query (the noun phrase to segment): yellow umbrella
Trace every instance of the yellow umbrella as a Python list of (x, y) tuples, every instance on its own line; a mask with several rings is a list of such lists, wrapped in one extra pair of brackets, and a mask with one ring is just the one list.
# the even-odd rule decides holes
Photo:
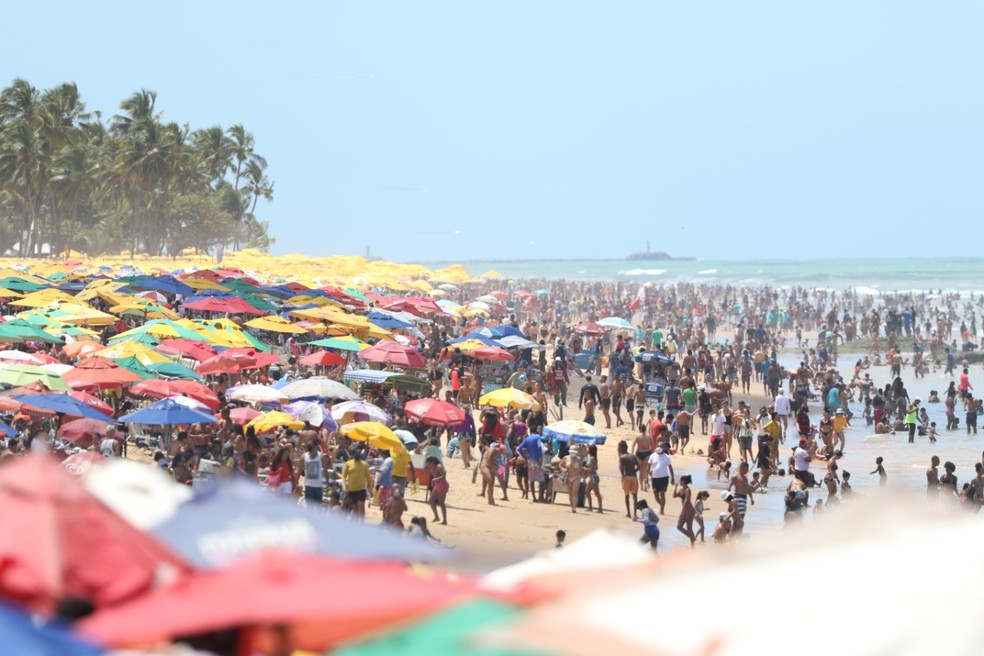
[(60, 290), (50, 288), (30, 293), (17, 300), (10, 302), (8, 305), (22, 307), (43, 307), (51, 304), (56, 301), (68, 301), (70, 302), (75, 300), (72, 296)]
[(507, 276), (495, 270), (490, 270), (478, 276), (481, 278), (488, 279), (503, 279)]
[(0, 298), (15, 298), (23, 296), (21, 293), (1, 287), (0, 288)]
[(396, 450), (405, 448), (397, 435), (383, 423), (365, 421), (346, 424), (340, 427), (339, 431), (351, 439), (358, 441), (367, 442), (373, 447), (388, 450)]
[(468, 353), (476, 349), (485, 347), (488, 345), (476, 339), (468, 339), (468, 340), (450, 345), (453, 348), (459, 349), (462, 353)]
[(225, 287), (206, 278), (196, 277), (188, 277), (180, 281), (196, 290), (207, 290), (230, 291), (229, 288)]
[(132, 302), (115, 305), (110, 308), (110, 312), (117, 315), (128, 314), (139, 314), (145, 318), (154, 319), (164, 319), (175, 320), (179, 318), (179, 315), (159, 305), (139, 302)]
[(277, 315), (271, 315), (253, 319), (245, 323), (245, 325), (256, 329), (271, 332), (301, 334), (309, 332), (301, 327), (296, 325)]
[(256, 433), (262, 433), (269, 432), (280, 426), (284, 426), (290, 429), (300, 429), (304, 428), (304, 422), (286, 413), (279, 411), (270, 411), (262, 414), (251, 420), (247, 426), (253, 426)]
[(76, 303), (61, 303), (54, 307), (59, 311), (58, 322), (85, 325), (103, 326), (111, 324), (117, 321), (117, 318), (112, 315), (102, 312), (87, 305)]
[(485, 405), (497, 407), (509, 407), (519, 409), (531, 409), (535, 410), (539, 409), (539, 405), (533, 397), (523, 392), (512, 387), (506, 387), (481, 396), (479, 400), (479, 405)]
[(136, 358), (140, 363), (146, 366), (155, 363), (171, 362), (174, 361), (155, 351), (143, 343), (133, 340), (125, 340), (112, 345), (98, 351), (92, 354), (106, 358), (113, 359), (132, 357)]

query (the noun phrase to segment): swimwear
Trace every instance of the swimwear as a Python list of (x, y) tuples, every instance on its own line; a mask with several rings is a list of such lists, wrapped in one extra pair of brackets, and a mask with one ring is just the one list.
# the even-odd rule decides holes
[(648, 461), (649, 457), (654, 453), (650, 450), (651, 451), (638, 451), (636, 455), (637, 455), (638, 460), (643, 461)]

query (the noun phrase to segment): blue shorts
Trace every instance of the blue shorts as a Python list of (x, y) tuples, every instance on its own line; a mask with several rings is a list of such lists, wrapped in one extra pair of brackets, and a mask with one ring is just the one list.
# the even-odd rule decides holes
[(304, 497), (306, 501), (312, 501), (318, 503), (323, 503), (323, 487), (319, 487), (305, 486), (304, 491)]
[(646, 524), (644, 531), (645, 536), (653, 543), (657, 543), (660, 536), (660, 530), (656, 524)]

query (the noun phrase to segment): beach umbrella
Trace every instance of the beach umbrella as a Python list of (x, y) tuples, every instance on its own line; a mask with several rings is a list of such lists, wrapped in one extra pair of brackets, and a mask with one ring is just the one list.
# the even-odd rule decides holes
[(105, 436), (106, 430), (109, 426), (108, 419), (103, 420), (86, 418), (78, 419), (62, 423), (57, 432), (58, 436), (71, 442), (82, 443), (95, 440), (95, 438)]
[(389, 425), (392, 421), (389, 415), (379, 407), (365, 401), (358, 400), (356, 401), (348, 401), (336, 404), (331, 409), (331, 416), (338, 424), (342, 424), (360, 421), (375, 421)]
[(86, 642), (72, 634), (66, 627), (59, 623), (42, 623), (21, 609), (7, 604), (0, 604), (0, 634), (3, 638), (3, 652), (5, 656), (97, 656), (103, 653), (102, 649)]
[(488, 393), (480, 397), (478, 405), (498, 407), (507, 407), (519, 409), (534, 409), (540, 406), (533, 397), (521, 391), (511, 387), (505, 387)]
[(504, 349), (492, 346), (485, 346), (475, 349), (470, 353), (471, 357), (481, 360), (492, 362), (503, 362), (515, 360), (515, 356)]
[(97, 356), (90, 356), (79, 361), (73, 370), (64, 374), (63, 380), (75, 389), (101, 389), (121, 387), (125, 384), (143, 380), (142, 376), (135, 373), (108, 359)]
[[(262, 414), (261, 412), (250, 407), (237, 407), (231, 409), (229, 413), (230, 419), (237, 424), (243, 426), (247, 424), (256, 417)], [(221, 418), (217, 414), (216, 419)]]
[(213, 410), (206, 405), (197, 400), (187, 396), (175, 395), (175, 396), (166, 397), (186, 407), (205, 413), (211, 412), (209, 411)]
[(74, 476), (82, 476), (92, 469), (100, 467), (106, 464), (108, 458), (100, 453), (92, 451), (80, 451), (71, 455), (61, 462), (63, 468), (70, 474)]
[(227, 373), (236, 373), (256, 364), (256, 358), (247, 355), (237, 353), (229, 354), (223, 352), (209, 358), (199, 363), (196, 370), (200, 375)]
[(118, 342), (92, 353), (91, 355), (102, 357), (115, 360), (133, 357), (137, 359), (141, 364), (145, 366), (156, 363), (170, 362), (171, 360), (165, 356), (155, 351), (146, 345), (134, 340), (127, 340)]
[(98, 342), (86, 340), (87, 341), (78, 341), (67, 344), (61, 347), (67, 356), (71, 358), (79, 358), (88, 356), (105, 347)]
[(203, 298), (183, 304), (182, 307), (188, 310), (215, 312), (227, 314), (251, 314), (262, 315), (265, 311), (259, 310), (242, 298), (234, 296), (224, 298), (212, 297), (207, 297)]
[(433, 398), (429, 397), (405, 402), (404, 407), (404, 414), (428, 426), (456, 426), (465, 421), (466, 415), (464, 410), (450, 403)]
[(0, 365), (18, 363), (25, 364), (40, 365), (45, 364), (45, 361), (33, 354), (16, 350), (4, 350), (0, 352)]
[(299, 430), (304, 428), (304, 422), (285, 412), (275, 411), (262, 413), (251, 420), (247, 426), (252, 426), (257, 434), (270, 432), (281, 426), (295, 430)]
[(250, 347), (233, 347), (222, 352), (222, 355), (232, 357), (243, 357), (255, 360), (253, 364), (246, 364), (241, 368), (244, 370), (266, 367), (279, 362), (280, 358), (276, 355), (268, 352), (262, 352)]
[(28, 341), (41, 341), (49, 343), (64, 344), (64, 340), (59, 338), (28, 322), (19, 318), (13, 318), (0, 323), (0, 342), (5, 342), (16, 343)]
[(166, 398), (137, 411), (119, 418), (120, 423), (135, 423), (149, 425), (167, 425), (205, 423), (216, 423), (217, 421), (213, 416), (186, 407), (169, 398)]
[(421, 621), (400, 627), (364, 641), (352, 643), (330, 652), (330, 656), (389, 656), (396, 654), (403, 656), (547, 656), (549, 652), (527, 650), (520, 648), (477, 645), (474, 637), (476, 633), (495, 632), (498, 626), (506, 626), (522, 618), (519, 609), (497, 601), (480, 599), (457, 604), (448, 609), (429, 616)]
[(87, 471), (83, 479), (84, 488), (132, 525), (143, 530), (149, 530), (174, 515), (180, 505), (192, 497), (191, 488), (177, 483), (159, 467), (121, 458), (111, 458), (100, 467)]
[(388, 363), (398, 366), (421, 369), (425, 367), (426, 363), (422, 355), (412, 348), (393, 342), (380, 342), (375, 345), (360, 352), (359, 356), (367, 362)]
[(433, 561), (451, 555), (426, 543), (406, 540), (399, 532), (382, 526), (351, 522), (343, 515), (324, 513), (297, 505), (293, 500), (272, 494), (265, 488), (245, 479), (232, 479), (201, 490), (172, 517), (154, 529), (154, 534), (194, 564), (204, 568), (218, 567), (254, 552), (281, 548), (359, 560), (400, 560), (406, 562), (421, 560)]
[(308, 343), (313, 346), (318, 346), (331, 349), (356, 352), (369, 348), (370, 345), (363, 341), (351, 336), (337, 337), (327, 338), (310, 342)]
[[(77, 626), (81, 635), (117, 647), (139, 646), (187, 636), (243, 627), (253, 627), (239, 653), (280, 653), (276, 645), (288, 644), (290, 650), (322, 651), (341, 642), (376, 633), (388, 627), (403, 624), (476, 595), (472, 581), (434, 573), (420, 573), (399, 564), (338, 561), (314, 555), (276, 552), (256, 555), (221, 570), (197, 572), (154, 593), (84, 619)], [(327, 589), (346, 590), (346, 594), (324, 594)]]
[(383, 423), (372, 421), (351, 423), (341, 426), (339, 432), (353, 440), (365, 442), (375, 448), (389, 450), (404, 449), (403, 443), (397, 435)]
[(175, 320), (179, 318), (179, 315), (166, 307), (141, 299), (141, 300), (113, 306), (108, 310), (112, 313), (119, 316), (132, 316), (147, 319), (166, 319)]
[(0, 468), (0, 503), (6, 521), (18, 529), (0, 533), (0, 596), (16, 601), (35, 611), (51, 613), (58, 602), (68, 596), (77, 596), (88, 600), (98, 607), (119, 602), (148, 590), (156, 583), (162, 566), (183, 569), (183, 563), (153, 538), (128, 524), (91, 495), (54, 459), (47, 455), (34, 454), (13, 460)]
[(169, 275), (162, 275), (160, 276), (139, 276), (126, 282), (129, 286), (143, 289), (154, 290), (174, 295), (189, 296), (195, 294), (195, 289), (177, 279), (173, 276)]
[(49, 372), (35, 365), (20, 364), (0, 368), (0, 383), (16, 387), (24, 386), (39, 381), (52, 391), (66, 391), (71, 389), (70, 385), (60, 377)]
[(605, 434), (598, 428), (580, 420), (562, 420), (544, 427), (543, 432), (544, 436), (563, 442), (569, 441), (573, 444), (590, 444), (604, 445), (606, 438)]
[(263, 385), (248, 384), (232, 388), (227, 393), (227, 399), (251, 403), (286, 403), (289, 399), (286, 394), (279, 390)]
[(465, 337), (461, 337), (450, 342), (455, 349), (459, 350), (463, 353), (470, 353), (478, 349), (497, 345), (495, 341), (487, 338)]
[(196, 334), (196, 339), (168, 339), (162, 342), (155, 348), (158, 352), (179, 354), (198, 361), (204, 361), (216, 355), (217, 351), (201, 340), (201, 336)]
[(111, 417), (83, 402), (65, 393), (44, 393), (40, 394), (26, 394), (14, 396), (11, 398), (26, 405), (71, 416), (87, 418), (104, 422), (111, 422)]
[(358, 400), (362, 397), (357, 393), (342, 383), (326, 377), (312, 377), (291, 382), (281, 388), (281, 392), (291, 399), (314, 398), (320, 398), (342, 400)]
[(307, 366), (343, 366), (347, 363), (345, 359), (336, 353), (324, 350), (320, 350), (304, 356), (300, 360), (300, 364)]
[(323, 406), (317, 403), (309, 401), (296, 401), (285, 406), (282, 410), (301, 421), (306, 421), (315, 427), (321, 427), (322, 425), (329, 430), (333, 431), (337, 429), (337, 424), (331, 416)]
[(193, 370), (181, 364), (168, 361), (170, 362), (156, 363), (146, 365), (147, 369), (161, 376), (172, 378), (179, 378), (200, 381), (204, 378), (198, 374)]
[(17, 431), (7, 424), (3, 422), (0, 422), (0, 435), (7, 437), (14, 437), (18, 435)]
[(608, 328), (622, 329), (627, 330), (635, 330), (635, 326), (623, 318), (617, 317), (607, 317), (600, 319), (597, 323), (597, 325)]
[(302, 334), (310, 332), (296, 325), (277, 315), (271, 315), (250, 320), (243, 325), (259, 330), (279, 333)]
[(218, 397), (210, 388), (195, 381), (151, 379), (138, 383), (130, 388), (131, 393), (147, 396), (151, 398), (162, 399), (177, 395), (184, 395), (194, 399), (213, 409), (218, 409), (221, 403)]
[(599, 336), (604, 334), (604, 328), (593, 322), (583, 322), (578, 324), (574, 327), (574, 331), (590, 336)]
[(413, 326), (413, 323), (398, 319), (391, 315), (378, 312), (370, 312), (367, 316), (372, 323), (380, 327), (388, 329), (396, 329), (409, 328)]

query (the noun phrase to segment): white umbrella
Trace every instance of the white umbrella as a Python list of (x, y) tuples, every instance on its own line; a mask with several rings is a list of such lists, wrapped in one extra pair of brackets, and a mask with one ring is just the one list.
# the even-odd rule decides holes
[(297, 380), (283, 387), (279, 390), (290, 399), (315, 398), (321, 398), (341, 400), (357, 400), (361, 398), (359, 394), (338, 381), (325, 377), (311, 377), (304, 379)]
[(41, 364), (41, 368), (57, 376), (62, 376), (69, 371), (73, 370), (75, 367), (69, 364), (55, 363)]
[(247, 402), (272, 403), (279, 403), (288, 401), (289, 399), (287, 395), (280, 391), (267, 386), (251, 384), (237, 387), (231, 390), (228, 396), (228, 399)]
[(331, 409), (331, 415), (340, 425), (349, 421), (360, 421), (357, 417), (360, 415), (368, 416), (368, 421), (376, 421), (388, 425), (392, 422), (389, 415), (377, 406), (364, 401), (348, 401), (334, 405)]
[(398, 429), (393, 432), (400, 438), (404, 445), (408, 447), (415, 446), (419, 443), (417, 438), (414, 434), (407, 430), (403, 429)]
[(630, 330), (634, 330), (636, 328), (631, 323), (624, 319), (617, 317), (607, 317), (600, 319), (597, 323), (598, 325), (610, 328)]
[(130, 460), (114, 458), (109, 460), (105, 465), (88, 471), (82, 481), (86, 489), (123, 518), (136, 527), (147, 530), (169, 518), (183, 502), (191, 499), (192, 493), (189, 487), (177, 484), (158, 467)]
[(167, 397), (184, 406), (205, 413), (212, 414), (212, 409), (203, 403), (190, 397), (182, 395), (176, 395), (174, 396)]
[(44, 360), (32, 354), (17, 350), (4, 350), (0, 352), (0, 364), (13, 364), (18, 363), (38, 365), (44, 364)]
[(452, 284), (448, 283), (445, 283), (438, 285), (438, 289), (446, 291), (457, 291), (458, 287)]

